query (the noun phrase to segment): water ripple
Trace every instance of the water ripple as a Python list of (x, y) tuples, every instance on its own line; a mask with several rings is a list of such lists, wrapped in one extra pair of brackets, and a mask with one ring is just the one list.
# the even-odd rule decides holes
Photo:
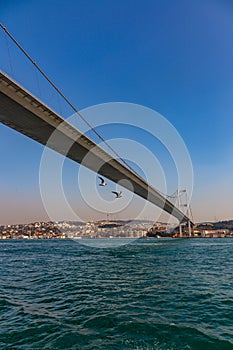
[(8, 350), (51, 349), (123, 349), (180, 350), (187, 349), (233, 350), (233, 241), (228, 239), (220, 240), (177, 240), (152, 240), (140, 241), (128, 246), (105, 250), (84, 247), (70, 240), (54, 241), (8, 241), (0, 242), (0, 313), (1, 317), (0, 340), (0, 349)]

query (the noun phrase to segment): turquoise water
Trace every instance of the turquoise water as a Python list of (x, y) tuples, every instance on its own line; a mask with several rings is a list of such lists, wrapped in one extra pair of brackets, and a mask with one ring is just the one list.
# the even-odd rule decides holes
[(19, 240), (0, 241), (0, 349), (120, 349), (156, 349), (160, 350), (191, 349), (219, 350), (233, 349), (233, 240), (229, 239), (153, 239), (136, 241), (132, 244), (112, 249), (98, 249), (85, 247), (71, 240), (39, 240), (35, 241)]

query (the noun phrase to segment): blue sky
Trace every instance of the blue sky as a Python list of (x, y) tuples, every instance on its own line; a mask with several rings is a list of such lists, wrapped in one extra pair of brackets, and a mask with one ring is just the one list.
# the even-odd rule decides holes
[[(21, 1), (0, 2), (0, 20), (26, 49), (34, 59), (79, 109), (101, 103), (121, 101), (144, 105), (159, 112), (171, 122), (183, 138), (191, 155), (194, 169), (194, 188), (192, 204), (195, 220), (231, 219), (233, 191), (232, 181), (233, 161), (233, 144), (232, 140), (233, 120), (233, 6), (231, 1), (205, 0), (174, 0), (132, 1), (128, 0), (110, 1)], [(43, 147), (4, 126), (0, 125), (0, 155), (1, 161), (0, 188), (2, 201), (1, 206), (0, 223), (38, 220), (46, 217), (40, 198), (38, 180), (38, 170)], [(17, 52), (12, 48), (12, 64), (14, 69), (29, 88), (35, 83), (26, 67), (17, 61)], [(1, 61), (1, 68), (11, 73), (6, 54)], [(5, 43), (1, 34), (1, 44), (3, 51)], [(71, 164), (70, 171), (76, 168)]]

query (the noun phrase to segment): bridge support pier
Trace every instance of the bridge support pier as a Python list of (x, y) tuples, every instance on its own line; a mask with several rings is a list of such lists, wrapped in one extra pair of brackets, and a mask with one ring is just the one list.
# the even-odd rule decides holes
[(189, 237), (192, 237), (192, 230), (190, 220), (188, 220), (188, 231)]
[(182, 226), (183, 225), (179, 224), (179, 236), (182, 237), (183, 237)]

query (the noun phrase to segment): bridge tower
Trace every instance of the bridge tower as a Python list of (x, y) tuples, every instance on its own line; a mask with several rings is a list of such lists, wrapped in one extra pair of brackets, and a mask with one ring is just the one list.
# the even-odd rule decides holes
[[(188, 229), (188, 234), (190, 238), (192, 236), (191, 219), (191, 213), (189, 201), (187, 190), (185, 189), (181, 190), (179, 189), (177, 190), (178, 208), (181, 209), (181, 207), (187, 207), (187, 213), (188, 221), (187, 219)], [(181, 222), (179, 225), (179, 233), (180, 237), (183, 237), (182, 224)], [(180, 196), (181, 198), (182, 193), (185, 193), (185, 202), (183, 203), (182, 204)]]

